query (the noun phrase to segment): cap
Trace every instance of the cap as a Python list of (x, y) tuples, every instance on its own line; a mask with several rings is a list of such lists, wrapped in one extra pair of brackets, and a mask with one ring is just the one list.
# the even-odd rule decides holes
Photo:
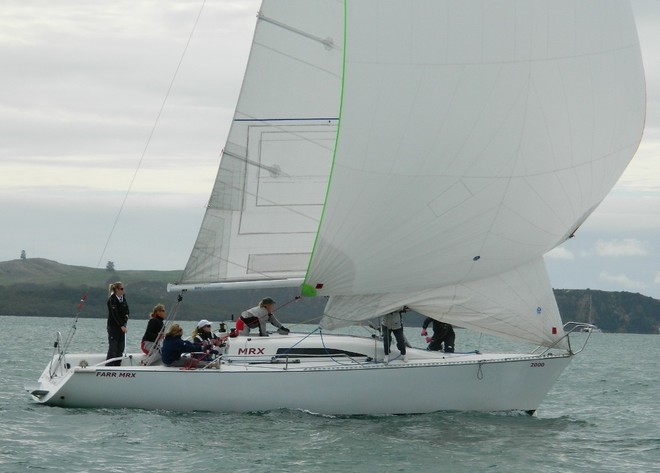
[(212, 325), (211, 322), (205, 319), (203, 319), (197, 324), (197, 328), (202, 328), (206, 326), (210, 326)]
[(268, 297), (265, 298), (260, 301), (260, 306), (263, 306), (271, 304), (275, 304), (275, 302), (272, 298)]

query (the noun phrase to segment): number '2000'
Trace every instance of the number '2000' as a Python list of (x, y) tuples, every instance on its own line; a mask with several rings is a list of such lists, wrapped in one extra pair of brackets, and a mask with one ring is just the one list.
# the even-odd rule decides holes
[(542, 362), (532, 362), (531, 365), (531, 367), (544, 367), (545, 364)]

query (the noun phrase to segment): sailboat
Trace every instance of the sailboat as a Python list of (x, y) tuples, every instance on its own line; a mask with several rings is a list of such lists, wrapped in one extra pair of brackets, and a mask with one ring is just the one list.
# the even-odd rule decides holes
[[(629, 1), (539, 0), (527, 2), (467, 0), (264, 0), (258, 13), (253, 42), (238, 102), (208, 207), (182, 279), (168, 289), (192, 297), (195, 291), (252, 288), (297, 287), (304, 298), (328, 298), (321, 322), (314, 332), (231, 337), (213, 368), (184, 369), (144, 364), (144, 354), (123, 355), (120, 366), (106, 366), (105, 354), (56, 352), (36, 384), (26, 388), (37, 402), (63, 407), (117, 407), (238, 412), (289, 409), (336, 415), (422, 413), (442, 410), (535, 411), (576, 352), (562, 322), (542, 256), (571, 237), (617, 182), (640, 143), (645, 117), (645, 83), (639, 43)], [(332, 330), (368, 322), (405, 307), (445, 323), (530, 344), (528, 353), (444, 353), (409, 347), (407, 355), (386, 361), (380, 336), (338, 335)]]
[(592, 302), (593, 295), (589, 294), (588, 318), (588, 323), (583, 326), (582, 327), (581, 331), (587, 333), (602, 333), (602, 331), (596, 324), (595, 326), (594, 320)]

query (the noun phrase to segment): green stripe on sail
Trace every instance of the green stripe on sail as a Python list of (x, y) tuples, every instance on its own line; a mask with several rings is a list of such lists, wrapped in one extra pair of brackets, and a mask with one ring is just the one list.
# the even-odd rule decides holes
[[(344, 0), (343, 4), (344, 8), (344, 15), (342, 64), (341, 85), (339, 109), (337, 124), (337, 129), (332, 160), (324, 202), (327, 202), (328, 195), (332, 179), (337, 149), (337, 144), (340, 134), (344, 92), (346, 61), (346, 42), (347, 30), (346, 26), (347, 10), (347, 0)], [(310, 284), (307, 280), (311, 264), (313, 260), (315, 250), (317, 246), (319, 233), (325, 212), (325, 203), (319, 221), (318, 228), (306, 272), (305, 281), (301, 288), (301, 295), (308, 297), (314, 297), (318, 294), (315, 288), (315, 284)]]

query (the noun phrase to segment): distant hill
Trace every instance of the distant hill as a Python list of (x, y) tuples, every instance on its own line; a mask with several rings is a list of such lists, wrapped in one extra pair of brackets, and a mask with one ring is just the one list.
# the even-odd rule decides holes
[[(85, 317), (107, 318), (106, 302), (108, 297), (108, 287), (112, 282), (121, 281), (125, 284), (132, 317), (146, 318), (155, 304), (164, 303), (169, 312), (177, 305), (177, 293), (166, 292), (167, 283), (175, 283), (183, 271), (157, 271), (119, 270), (111, 271), (79, 266), (71, 266), (40, 258), (30, 258), (0, 262), (0, 315), (74, 317), (81, 297), (86, 293), (87, 297), (82, 313)], [(204, 318), (215, 321), (231, 319), (232, 315), (238, 316), (243, 310), (255, 306), (264, 296), (275, 298), (283, 319), (292, 322), (314, 322), (319, 320), (324, 304), (323, 298), (295, 301), (298, 290), (291, 288), (264, 291), (253, 289), (234, 291), (217, 291), (186, 293), (177, 309), (177, 318), (181, 320), (198, 320)]]
[(554, 293), (564, 322), (572, 321), (594, 323), (604, 332), (613, 333), (625, 333), (658, 334), (660, 329), (660, 301), (637, 293), (623, 292), (612, 292), (586, 289), (586, 290), (555, 289)]
[(111, 271), (81, 266), (72, 266), (41, 258), (30, 258), (0, 262), (0, 286), (25, 283), (31, 284), (56, 285), (63, 284), (69, 286), (77, 286), (86, 284), (95, 285), (103, 284), (115, 281), (118, 275), (125, 277), (126, 281), (150, 281), (164, 283), (177, 281), (183, 271)]
[[(166, 284), (177, 281), (183, 271), (112, 271), (79, 266), (70, 266), (46, 259), (33, 258), (0, 262), (0, 314), (23, 316), (75, 316), (81, 296), (88, 294), (82, 313), (86, 317), (103, 318), (107, 316), (106, 302), (108, 284), (121, 280), (126, 286), (132, 318), (146, 318), (156, 303), (164, 303), (170, 312), (177, 303), (177, 293), (166, 293)], [(606, 332), (658, 334), (660, 327), (660, 301), (640, 294), (591, 290), (555, 289), (555, 296), (564, 321), (587, 322), (593, 323)], [(295, 300), (298, 290), (293, 288), (274, 290), (209, 291), (185, 294), (177, 309), (177, 318), (181, 320), (197, 320), (204, 318), (216, 321), (229, 319), (257, 303), (262, 297), (271, 296), (277, 301), (279, 318), (289, 323), (314, 323), (319, 320), (325, 302), (323, 298)]]

